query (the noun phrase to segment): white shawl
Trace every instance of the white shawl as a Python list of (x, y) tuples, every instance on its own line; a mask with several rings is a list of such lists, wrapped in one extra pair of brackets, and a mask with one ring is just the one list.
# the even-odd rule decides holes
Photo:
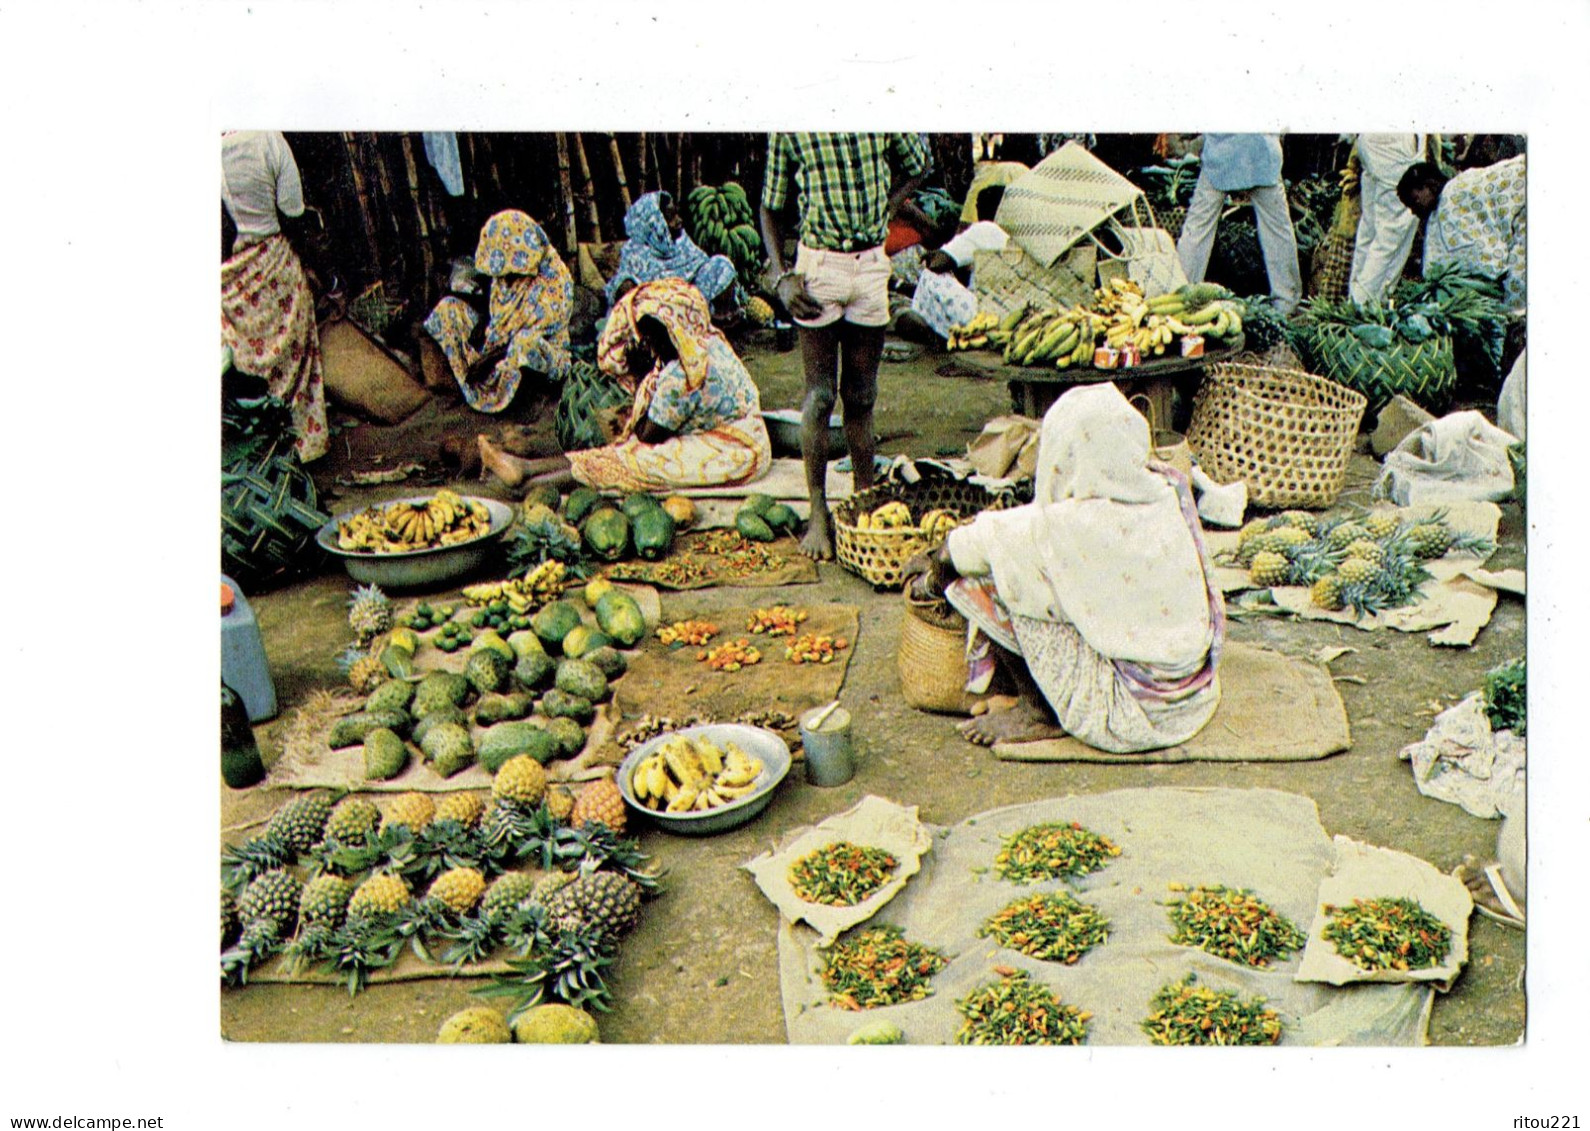
[(966, 576), (992, 575), (998, 595), (1011, 613), (1032, 619), (1072, 623), (1090, 646), (1109, 659), (1172, 667), (1194, 664), (1207, 653), (1213, 635), (1203, 563), (1171, 482), (1148, 468), (1149, 425), (1112, 383), (1073, 388), (1060, 397), (1042, 420), (1034, 503), (1000, 512), (987, 512), (951, 534), (948, 545), (955, 568)]

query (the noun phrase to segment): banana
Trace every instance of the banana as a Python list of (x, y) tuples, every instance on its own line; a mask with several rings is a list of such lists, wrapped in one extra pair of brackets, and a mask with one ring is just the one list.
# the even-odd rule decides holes
[(694, 808), (701, 791), (700, 785), (682, 785), (675, 796), (667, 803), (666, 812), (670, 813), (687, 812)]
[(644, 760), (636, 766), (631, 778), (631, 786), (636, 798), (644, 803), (651, 797), (649, 785), (649, 760)]
[(736, 800), (754, 793), (756, 788), (754, 782), (742, 784), (731, 784), (719, 781), (715, 786), (715, 790), (723, 802)]
[(703, 741), (699, 743), (692, 743), (692, 749), (702, 765), (704, 772), (704, 776), (715, 776), (723, 770), (724, 764), (722, 752), (710, 742)]

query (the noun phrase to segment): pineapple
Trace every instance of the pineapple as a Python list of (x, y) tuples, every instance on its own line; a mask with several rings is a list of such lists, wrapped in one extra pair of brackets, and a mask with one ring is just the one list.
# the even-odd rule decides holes
[(1452, 532), (1443, 521), (1433, 520), (1418, 523), (1411, 528), (1408, 533), (1415, 556), (1421, 559), (1431, 559), (1441, 557), (1451, 548), (1453, 541)]
[(369, 694), (389, 678), (389, 674), (383, 662), (377, 656), (358, 652), (353, 656), (348, 658), (346, 668), (348, 680), (351, 687), (361, 694)]
[(527, 755), (518, 755), (504, 763), (493, 778), (493, 796), (499, 803), (528, 809), (538, 805), (545, 793), (547, 781), (545, 770), (535, 759)]
[(485, 879), (478, 869), (467, 867), (458, 867), (446, 871), (433, 882), (427, 894), (430, 899), (439, 901), (456, 914), (467, 914), (479, 901), (486, 887)]
[(1372, 538), (1379, 540), (1387, 538), (1397, 533), (1402, 524), (1398, 512), (1389, 510), (1381, 510), (1369, 514), (1362, 520), (1362, 524)]
[(360, 884), (351, 897), (347, 909), (347, 916), (352, 919), (399, 912), (407, 906), (411, 897), (409, 886), (401, 876), (389, 873), (376, 873)]
[(1307, 547), (1313, 545), (1312, 535), (1300, 527), (1290, 525), (1284, 526), (1270, 534), (1267, 549), (1281, 553), (1290, 559), (1296, 556)]
[(1334, 611), (1342, 608), (1341, 585), (1340, 578), (1333, 574), (1327, 574), (1314, 582), (1310, 590), (1310, 598), (1313, 605), (1326, 610)]
[(754, 324), (759, 327), (765, 328), (771, 325), (774, 320), (774, 312), (770, 304), (760, 296), (753, 296), (746, 302), (745, 311), (747, 318)]
[(220, 944), (223, 949), (235, 938), (239, 929), (239, 925), (236, 901), (228, 891), (222, 889), (220, 895)]
[(1348, 558), (1337, 568), (1337, 575), (1343, 585), (1362, 585), (1373, 581), (1380, 572), (1379, 565), (1361, 558)]
[(484, 810), (484, 802), (479, 795), (471, 792), (451, 793), (436, 806), (435, 821), (454, 820), (465, 827), (475, 827)]
[(259, 941), (276, 941), (288, 934), (295, 917), (304, 886), (286, 870), (277, 869), (263, 873), (249, 884), (237, 904), (242, 930), (239, 949), (257, 950)]
[(551, 816), (557, 821), (567, 821), (571, 818), (576, 802), (574, 795), (566, 785), (559, 784), (548, 787), (545, 797), (545, 802)]
[(263, 837), (283, 844), (297, 854), (309, 853), (321, 840), (332, 808), (330, 794), (317, 791), (290, 800), (276, 810), (265, 827)]
[(580, 828), (591, 822), (603, 823), (617, 833), (624, 833), (627, 822), (626, 807), (620, 790), (611, 778), (602, 778), (587, 785), (574, 804), (571, 815), (571, 823), (576, 828)]
[(1250, 579), (1255, 586), (1262, 588), (1287, 584), (1291, 571), (1290, 564), (1283, 554), (1271, 551), (1262, 551), (1255, 555), (1250, 570)]
[(1348, 545), (1345, 549), (1344, 556), (1348, 558), (1356, 558), (1373, 563), (1378, 566), (1385, 560), (1385, 550), (1376, 542), (1365, 539), (1360, 539)]
[(435, 804), (428, 794), (416, 792), (401, 794), (389, 804), (385, 812), (383, 827), (401, 826), (406, 827), (414, 834), (418, 834), (431, 823), (435, 815)]
[(333, 808), (325, 826), (325, 837), (346, 845), (363, 845), (375, 834), (380, 818), (380, 812), (374, 802), (363, 798), (346, 797)]
[(1334, 549), (1345, 549), (1348, 545), (1361, 540), (1372, 540), (1369, 531), (1359, 523), (1348, 521), (1337, 524), (1330, 528), (1325, 537), (1329, 545)]
[(1282, 513), (1279, 517), (1287, 526), (1303, 530), (1312, 537), (1316, 533), (1317, 523), (1317, 517), (1306, 511), (1292, 510)]
[(613, 872), (597, 872), (590, 875), (579, 876), (552, 895), (546, 903), (547, 911), (557, 920), (576, 918), (611, 939), (630, 931), (640, 920), (640, 889), (628, 879)]
[(1243, 526), (1239, 533), (1239, 546), (1245, 545), (1261, 534), (1265, 533), (1269, 528), (1269, 521), (1265, 519), (1254, 519)]
[(376, 585), (368, 585), (356, 589), (349, 601), (348, 623), (361, 646), (368, 646), (372, 640), (392, 627), (393, 615), (391, 602)]
[(535, 882), (530, 901), (547, 906), (555, 895), (575, 879), (574, 873), (552, 872), (539, 877)]
[(305, 928), (318, 923), (332, 927), (340, 926), (345, 916), (353, 890), (351, 882), (341, 877), (327, 874), (316, 877), (305, 886), (299, 902), (298, 913), (300, 922)]
[(493, 918), (506, 915), (531, 898), (536, 884), (531, 876), (522, 872), (506, 872), (493, 881), (481, 900), (481, 917)]

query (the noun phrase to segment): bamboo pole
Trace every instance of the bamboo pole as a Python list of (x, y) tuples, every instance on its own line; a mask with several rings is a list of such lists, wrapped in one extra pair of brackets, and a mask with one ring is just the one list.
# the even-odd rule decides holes
[(572, 185), (567, 133), (557, 132), (555, 136), (559, 182), (562, 207), (562, 216), (565, 236), (564, 252), (571, 257), (576, 254), (578, 245), (575, 196)]
[(360, 230), (364, 240), (369, 267), (377, 279), (381, 276), (379, 247), (373, 229), (373, 211), (370, 200), (367, 183), (361, 168), (361, 162), (355, 137), (352, 133), (344, 132), (341, 136), (346, 153), (359, 211)]
[(626, 214), (633, 203), (627, 180), (621, 153), (616, 134), (608, 132), (607, 137), (614, 168), (621, 201)]
[(575, 153), (582, 178), (589, 222), (592, 228), (592, 240), (597, 243), (604, 243), (596, 197), (594, 181), (591, 174), (589, 163), (581, 134), (576, 132), (573, 136)]
[(404, 133), (401, 137), (401, 145), (412, 204), (418, 227), (422, 271), (421, 288), (427, 287), (435, 270), (435, 250), (432, 245), (432, 230), (425, 214), (425, 194), (422, 190), (414, 148), (412, 134)]
[(682, 199), (684, 194), (683, 179), (683, 166), (684, 134), (674, 135), (674, 195), (676, 200)]
[(637, 170), (637, 184), (642, 194), (652, 190), (648, 179), (649, 172), (648, 153), (648, 133), (640, 132), (637, 136), (637, 149), (638, 153)]

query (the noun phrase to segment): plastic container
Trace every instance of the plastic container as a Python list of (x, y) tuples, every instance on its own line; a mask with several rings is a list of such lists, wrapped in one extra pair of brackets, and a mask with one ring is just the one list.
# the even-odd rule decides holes
[(221, 651), (221, 680), (241, 697), (247, 710), (249, 720), (255, 722), (275, 716), (278, 710), (276, 694), (258, 626), (250, 605), (234, 581), (222, 574)]
[(808, 783), (821, 787), (837, 786), (849, 781), (854, 776), (854, 761), (851, 734), (851, 715), (842, 707), (830, 711), (826, 708), (816, 708), (805, 713), (800, 720), (800, 734), (805, 754), (805, 774)]
[(267, 773), (241, 697), (223, 681), (221, 687), (221, 769), (223, 780), (229, 787), (237, 789), (250, 787), (263, 780)]

